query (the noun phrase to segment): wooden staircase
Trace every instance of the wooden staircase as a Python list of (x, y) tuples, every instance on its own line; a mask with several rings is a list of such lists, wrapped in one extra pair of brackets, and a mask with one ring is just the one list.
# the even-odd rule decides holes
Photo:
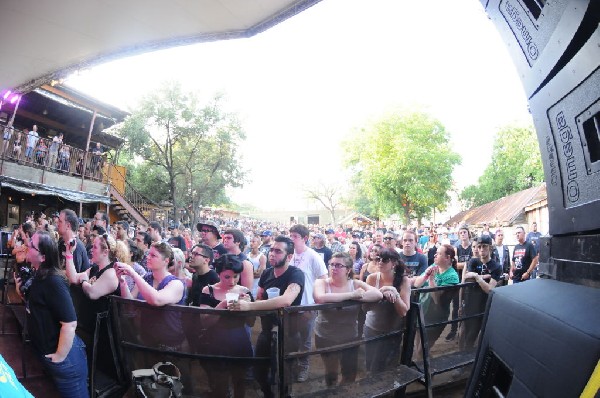
[(157, 221), (166, 219), (167, 210), (155, 203), (138, 192), (125, 179), (126, 169), (122, 166), (111, 165), (108, 171), (107, 179), (111, 201), (111, 212), (117, 213), (119, 219), (128, 221), (130, 223), (134, 221), (137, 223), (147, 224), (151, 221)]

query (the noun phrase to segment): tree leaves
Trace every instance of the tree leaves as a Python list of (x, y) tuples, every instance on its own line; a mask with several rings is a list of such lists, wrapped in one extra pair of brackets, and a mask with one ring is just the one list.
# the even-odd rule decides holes
[[(236, 149), (245, 137), (240, 124), (235, 115), (224, 112), (221, 108), (221, 96), (217, 95), (210, 103), (201, 105), (195, 95), (184, 92), (179, 84), (171, 82), (165, 84), (158, 90), (144, 97), (139, 106), (118, 128), (116, 133), (126, 140), (125, 149), (127, 153), (130, 181), (136, 189), (156, 202), (170, 200), (176, 209), (182, 205), (191, 210), (194, 222), (199, 205), (209, 205), (226, 201), (225, 188), (239, 186), (243, 181), (244, 176), (241, 165), (241, 158)], [(180, 213), (175, 212), (177, 218)]]
[(361, 131), (343, 143), (343, 148), (346, 153), (347, 164), (356, 174), (355, 182), (356, 204), (365, 203), (365, 197), (372, 202), (369, 214), (386, 215), (397, 213), (403, 214), (407, 225), (412, 215), (420, 217), (431, 212), (435, 208), (443, 208), (449, 200), (448, 193), (452, 186), (452, 173), (454, 166), (460, 163), (460, 156), (452, 151), (449, 144), (449, 136), (440, 122), (424, 112), (414, 111), (391, 114), (374, 123), (370, 128)]
[(544, 180), (544, 176), (537, 138), (533, 127), (507, 126), (498, 131), (493, 148), (492, 160), (476, 184), (466, 187), (459, 196), (467, 208), (482, 205), (519, 191), (535, 186)]

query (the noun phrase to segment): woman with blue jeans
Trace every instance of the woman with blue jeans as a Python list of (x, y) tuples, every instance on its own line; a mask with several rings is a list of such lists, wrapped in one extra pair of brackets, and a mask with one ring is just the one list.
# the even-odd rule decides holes
[(27, 260), (32, 266), (35, 273), (30, 288), (21, 293), (21, 284), (26, 282), (15, 276), (17, 291), (22, 294), (28, 308), (28, 329), (32, 344), (36, 352), (42, 361), (45, 368), (52, 378), (62, 397), (84, 398), (89, 397), (87, 381), (88, 373), (85, 345), (75, 333), (77, 322), (74, 306), (69, 292), (67, 279), (59, 264), (58, 248), (56, 243), (47, 232), (36, 232), (30, 240), (27, 255)]

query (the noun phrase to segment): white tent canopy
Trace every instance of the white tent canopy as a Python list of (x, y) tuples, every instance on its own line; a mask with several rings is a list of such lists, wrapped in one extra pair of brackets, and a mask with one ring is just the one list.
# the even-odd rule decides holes
[(0, 5), (0, 50), (3, 60), (0, 64), (0, 94), (8, 90), (26, 92), (45, 83), (60, 79), (78, 69), (121, 57), (154, 50), (193, 43), (253, 36), (308, 8), (321, 0), (133, 0), (121, 1), (99, 0), (1, 0)]

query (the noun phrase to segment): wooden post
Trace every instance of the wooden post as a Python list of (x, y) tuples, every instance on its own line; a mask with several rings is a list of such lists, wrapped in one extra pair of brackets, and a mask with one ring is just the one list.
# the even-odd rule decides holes
[[(95, 108), (94, 111), (89, 129), (83, 161), (81, 173), (82, 173), (80, 191), (83, 191), (84, 186), (85, 172), (88, 155), (89, 151), (89, 147), (91, 139), (91, 135), (93, 131), (96, 115), (97, 117), (97, 111)], [(80, 201), (79, 217), (82, 217), (82, 204)]]

